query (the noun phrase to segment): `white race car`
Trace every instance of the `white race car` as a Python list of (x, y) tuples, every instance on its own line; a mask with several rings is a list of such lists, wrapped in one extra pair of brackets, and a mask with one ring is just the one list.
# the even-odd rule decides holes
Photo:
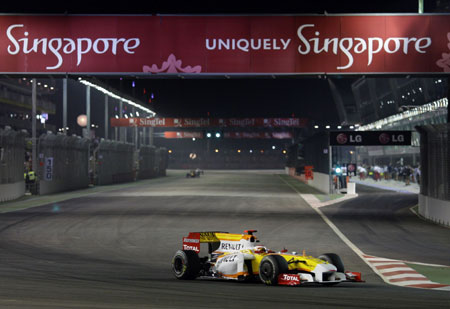
[[(232, 234), (225, 232), (191, 232), (188, 236), (183, 238), (183, 250), (178, 250), (172, 260), (172, 267), (175, 277), (179, 279), (211, 278), (220, 279), (240, 280), (240, 281), (256, 279), (268, 285), (300, 285), (306, 283), (317, 283), (331, 285), (346, 281), (357, 282), (362, 282), (360, 273), (345, 271), (344, 266), (339, 256), (333, 253), (327, 253), (317, 257), (307, 256), (304, 252), (300, 255), (295, 252), (289, 253), (285, 250), (279, 252), (275, 252), (257, 244), (258, 241), (254, 234), (256, 230), (249, 230), (241, 234)], [(202, 244), (207, 247), (202, 248)]]

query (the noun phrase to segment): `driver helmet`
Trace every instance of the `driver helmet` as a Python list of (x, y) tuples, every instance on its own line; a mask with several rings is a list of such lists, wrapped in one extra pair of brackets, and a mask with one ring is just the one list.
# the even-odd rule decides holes
[(267, 252), (267, 248), (264, 246), (255, 246), (254, 248), (254, 252), (257, 253), (265, 253)]

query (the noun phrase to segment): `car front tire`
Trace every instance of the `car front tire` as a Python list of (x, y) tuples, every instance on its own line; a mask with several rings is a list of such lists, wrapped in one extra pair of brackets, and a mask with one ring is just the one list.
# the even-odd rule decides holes
[(268, 285), (278, 285), (278, 276), (283, 273), (287, 272), (288, 268), (288, 265), (286, 261), (282, 256), (278, 255), (269, 255), (264, 257), (261, 261), (259, 268), (259, 276), (262, 282)]
[(333, 253), (326, 253), (319, 256), (319, 259), (326, 261), (335, 266), (338, 272), (340, 272), (344, 273), (345, 271), (344, 265), (341, 259), (337, 254)]

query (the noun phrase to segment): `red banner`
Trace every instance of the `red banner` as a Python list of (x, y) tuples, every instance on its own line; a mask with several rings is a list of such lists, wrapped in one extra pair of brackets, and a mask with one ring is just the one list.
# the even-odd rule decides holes
[(178, 127), (183, 128), (216, 127), (266, 127), (270, 128), (283, 127), (305, 127), (307, 124), (307, 119), (301, 118), (230, 118), (226, 119), (222, 118), (161, 118), (156, 117), (152, 118), (110, 118), (111, 127)]
[(203, 132), (186, 132), (167, 131), (163, 133), (163, 137), (169, 139), (188, 138), (203, 138), (204, 136)]
[[(237, 139), (289, 139), (293, 138), (293, 134), (290, 132), (225, 132), (223, 135), (224, 138)], [(161, 137), (168, 139), (192, 138), (201, 139), (205, 137), (203, 132), (176, 131), (166, 131), (160, 134), (155, 135)]]
[(261, 16), (64, 16), (6, 15), (0, 16), (0, 72), (47, 73), (98, 73), (103, 72), (118, 73), (122, 72), (150, 74), (246, 73), (260, 74), (281, 73), (427, 73), (450, 72), (450, 15), (405, 14), (401, 15)]
[(224, 134), (224, 138), (243, 139), (289, 139), (293, 138), (293, 134), (290, 132), (225, 132)]

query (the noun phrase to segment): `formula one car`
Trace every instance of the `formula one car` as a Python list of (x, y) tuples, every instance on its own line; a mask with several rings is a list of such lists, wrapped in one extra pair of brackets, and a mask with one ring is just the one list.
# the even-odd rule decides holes
[[(225, 279), (243, 281), (248, 281), (252, 280), (261, 281), (267, 285), (285, 285), (296, 286), (306, 283), (316, 283), (332, 285), (345, 281), (362, 282), (360, 273), (344, 271), (344, 266), (339, 256), (333, 253), (327, 253), (318, 257), (306, 256), (305, 252), (301, 255), (294, 252), (288, 254), (286, 250), (275, 252), (257, 244), (258, 241), (254, 234), (257, 230), (247, 230), (242, 234), (233, 234), (226, 232), (191, 232), (188, 236), (183, 238), (183, 249), (176, 252), (172, 260), (172, 269), (176, 278), (185, 280), (198, 278)], [(202, 253), (207, 254), (201, 257)]]
[(204, 173), (202, 170), (198, 169), (194, 170), (192, 170), (186, 174), (186, 178), (191, 178), (200, 177), (201, 174), (205, 174)]

